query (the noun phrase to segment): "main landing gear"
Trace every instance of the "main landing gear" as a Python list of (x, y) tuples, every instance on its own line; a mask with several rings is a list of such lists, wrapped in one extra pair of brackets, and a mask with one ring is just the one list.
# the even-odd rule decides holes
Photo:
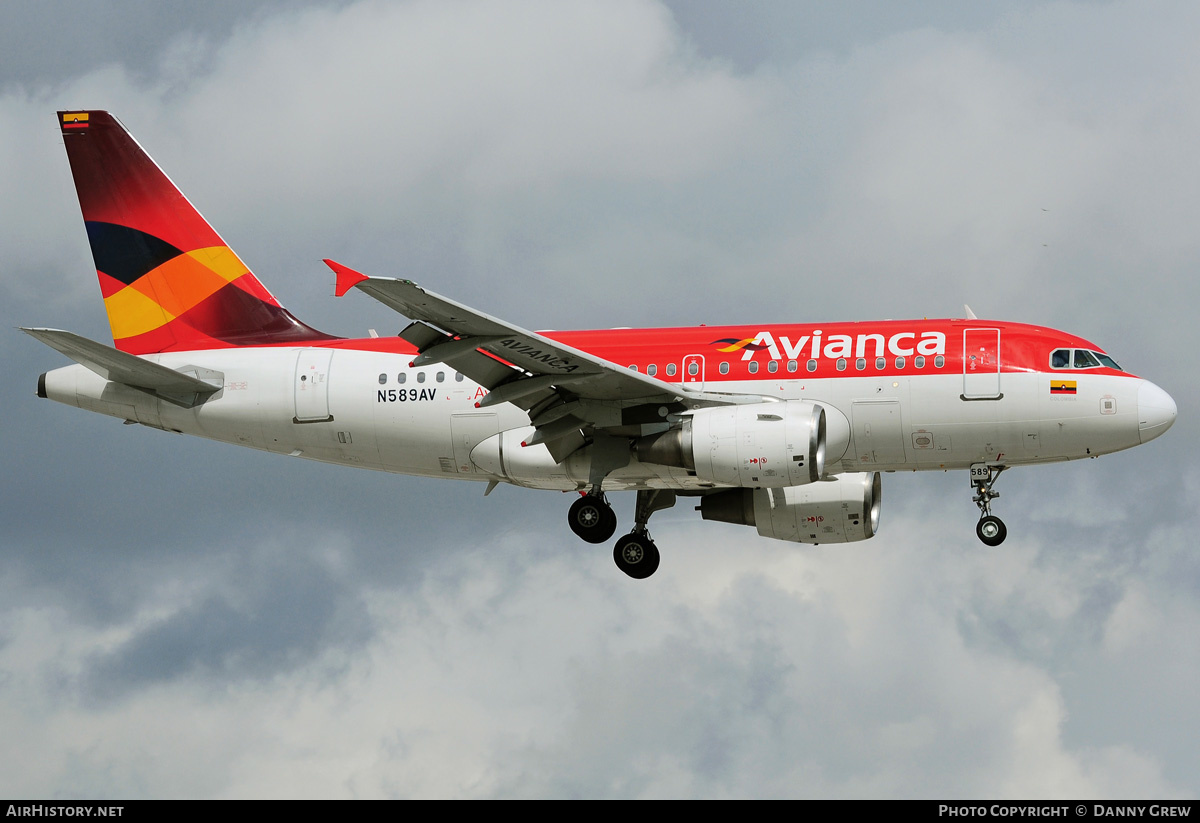
[(978, 538), (988, 546), (999, 546), (1007, 536), (1007, 528), (1001, 519), (991, 514), (990, 501), (1000, 496), (992, 488), (999, 476), (1007, 467), (1002, 465), (992, 466), (985, 464), (976, 464), (971, 467), (971, 482), (976, 494), (973, 500), (982, 512), (976, 530)]
[(569, 508), (568, 523), (573, 532), (585, 541), (595, 544), (604, 543), (614, 534), (617, 524), (617, 517), (601, 491), (583, 495)]
[[(676, 498), (674, 491), (658, 490), (638, 490), (635, 511), (635, 524), (632, 531), (617, 540), (613, 554), (615, 563), (622, 572), (635, 579), (645, 579), (656, 571), (660, 562), (660, 554), (647, 529), (647, 523), (653, 512), (674, 506)], [(572, 531), (588, 542), (599, 543), (607, 541), (615, 531), (617, 519), (615, 514), (602, 493), (592, 492), (583, 496), (570, 506), (568, 521)]]
[(647, 530), (642, 532), (634, 531), (619, 538), (615, 545), (613, 555), (615, 563), (622, 572), (635, 579), (645, 579), (656, 571), (660, 562), (660, 555)]

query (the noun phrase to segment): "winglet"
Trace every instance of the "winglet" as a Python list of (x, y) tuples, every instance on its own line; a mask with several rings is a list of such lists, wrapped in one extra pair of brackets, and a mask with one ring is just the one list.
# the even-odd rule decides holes
[(326, 259), (322, 261), (336, 273), (335, 296), (341, 297), (357, 284), (369, 278), (361, 273), (330, 259)]

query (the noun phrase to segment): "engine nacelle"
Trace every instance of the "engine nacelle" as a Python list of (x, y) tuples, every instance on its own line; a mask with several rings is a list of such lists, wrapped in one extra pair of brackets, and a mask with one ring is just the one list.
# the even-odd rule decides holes
[(855, 542), (873, 537), (878, 528), (881, 500), (881, 485), (879, 472), (843, 474), (826, 481), (796, 487), (763, 489), (737, 489), (707, 494), (701, 500), (700, 510), (704, 519), (755, 526), (760, 536), (811, 544)]
[[(749, 488), (785, 488), (812, 483), (823, 477), (827, 447), (827, 421), (825, 407), (809, 401), (792, 400), (780, 402), (724, 406), (695, 410), (677, 429), (641, 438), (635, 448), (640, 461), (682, 467), (694, 471), (697, 477), (716, 484)], [(850, 429), (839, 420), (836, 429), (838, 433), (837, 459), (844, 453)]]

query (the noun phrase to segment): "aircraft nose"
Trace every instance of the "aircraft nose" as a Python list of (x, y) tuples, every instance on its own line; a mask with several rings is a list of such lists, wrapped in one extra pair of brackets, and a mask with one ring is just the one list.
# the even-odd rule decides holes
[(1177, 414), (1177, 407), (1173, 399), (1161, 388), (1149, 381), (1143, 381), (1138, 390), (1138, 413), (1140, 440), (1145, 443), (1159, 436), (1168, 430), (1174, 422)]

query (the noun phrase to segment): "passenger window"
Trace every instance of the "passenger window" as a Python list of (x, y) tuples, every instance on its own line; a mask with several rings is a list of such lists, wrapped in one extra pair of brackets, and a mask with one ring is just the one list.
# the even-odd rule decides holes
[(647, 374), (651, 376), (655, 376), (657, 372), (657, 368), (655, 364), (649, 364), (647, 367)]
[(436, 373), (436, 382), (440, 383), (444, 382), (445, 373), (441, 371)]
[(944, 356), (940, 355), (935, 356), (934, 364), (935, 368), (943, 368), (945, 361)]
[(666, 372), (667, 376), (674, 376), (676, 373), (676, 367), (674, 363), (671, 363), (666, 365)]
[(387, 382), (387, 374), (381, 373), (378, 378), (379, 385), (385, 385)]
[(639, 370), (637, 365), (631, 365), (627, 368), (632, 371), (636, 372)]
[(903, 369), (905, 365), (905, 358), (901, 356), (897, 356), (895, 360), (895, 368), (899, 370)]
[(720, 374), (724, 375), (729, 373), (729, 363), (722, 361), (719, 366), (719, 370)]
[(1053, 352), (1051, 358), (1051, 367), (1055, 369), (1065, 369), (1070, 368), (1070, 349), (1058, 349)]
[(752, 374), (758, 373), (759, 365), (757, 361), (750, 361), (748, 368), (749, 372)]
[(768, 363), (768, 371), (771, 373), (776, 373), (778, 370), (778, 361), (770, 360)]
[(399, 373), (397, 376), (397, 382), (400, 384), (404, 384), (406, 381), (406, 377), (407, 377), (406, 373)]
[(688, 365), (688, 373), (690, 376), (694, 376), (698, 374), (699, 369), (697, 361), (691, 361)]
[(839, 371), (844, 371), (847, 366), (847, 360), (844, 358), (838, 358), (836, 362), (836, 369)]
[(880, 371), (886, 369), (886, 359), (883, 357), (876, 357), (875, 368)]
[(458, 382), (463, 382), (464, 378), (463, 374), (460, 372), (456, 372), (455, 375), (455, 381)]
[(793, 360), (789, 360), (787, 366), (787, 371), (792, 374), (798, 370), (798, 365), (797, 361)]
[(856, 358), (855, 365), (856, 369), (860, 371), (865, 369), (866, 362), (865, 358)]
[(424, 383), (426, 378), (425, 372), (422, 371), (417, 373), (417, 383)]
[(919, 369), (923, 369), (925, 365), (925, 357), (922, 355), (917, 355), (914, 359), (914, 364), (915, 368)]
[(814, 372), (817, 367), (817, 361), (814, 359), (809, 359), (807, 362), (807, 372)]

